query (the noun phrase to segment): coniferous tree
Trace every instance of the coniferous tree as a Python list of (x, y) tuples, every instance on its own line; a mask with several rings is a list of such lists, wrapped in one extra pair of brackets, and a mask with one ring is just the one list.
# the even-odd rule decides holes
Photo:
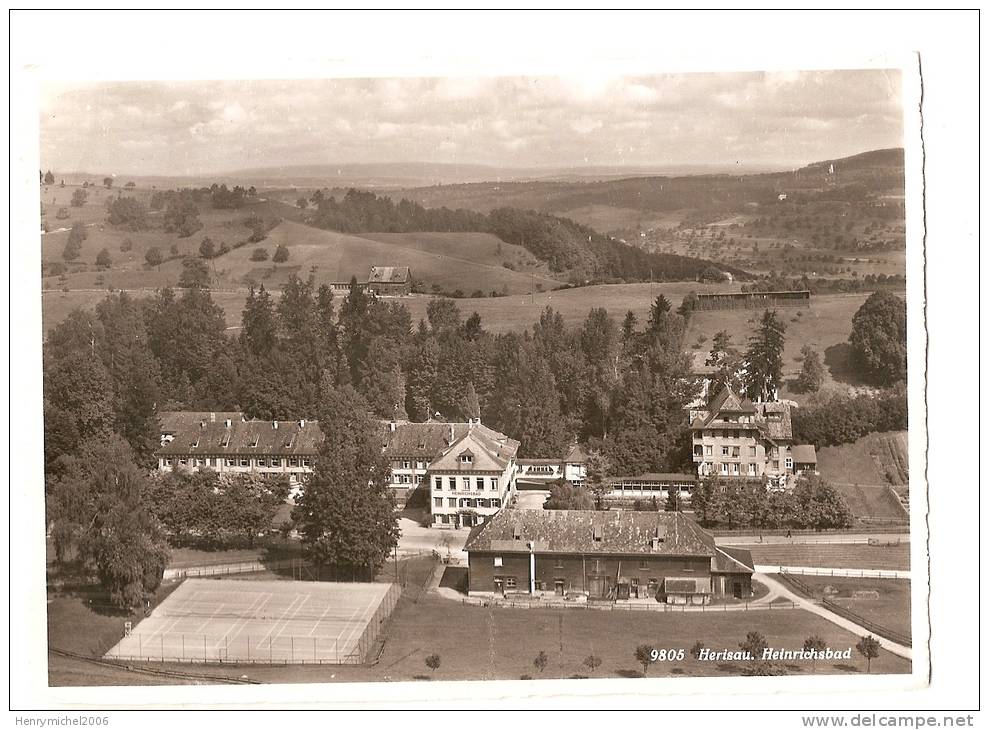
[(277, 343), (277, 326), (271, 297), (262, 284), (256, 292), (251, 286), (242, 317), (242, 329), (240, 335), (241, 341), (246, 350), (255, 356), (262, 357), (268, 355)]
[(365, 580), (373, 579), (397, 543), (399, 531), (394, 510), (394, 497), (388, 485), (390, 472), (388, 462), (382, 453), (379, 427), (368, 414), (368, 404), (353, 388), (346, 386), (325, 395), (317, 413), (323, 432), (348, 435), (345, 439), (326, 438), (321, 445), (314, 473), (304, 486), (293, 516), (302, 534), (306, 554), (318, 565), (333, 566), (338, 575)]
[(746, 353), (745, 394), (753, 400), (768, 401), (776, 401), (782, 381), (782, 371), (785, 327), (774, 311), (766, 310), (761, 319), (757, 332), (750, 338), (749, 347)]

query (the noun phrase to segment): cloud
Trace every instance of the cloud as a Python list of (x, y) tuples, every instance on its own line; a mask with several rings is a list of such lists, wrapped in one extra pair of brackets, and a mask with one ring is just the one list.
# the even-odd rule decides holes
[(895, 70), (722, 74), (686, 74), (622, 77), (599, 74), (579, 78), (551, 77), (363, 79), (75, 84), (45, 85), (39, 119), (43, 162), (46, 167), (141, 174), (169, 174), (320, 162), (459, 161), (511, 166), (543, 166), (736, 162), (798, 164), (902, 143), (900, 74)]

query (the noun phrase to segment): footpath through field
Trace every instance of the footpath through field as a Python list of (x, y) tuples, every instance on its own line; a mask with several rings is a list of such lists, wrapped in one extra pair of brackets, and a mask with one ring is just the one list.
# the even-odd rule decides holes
[(867, 629), (826, 609), (822, 606), (794, 592), (774, 578), (761, 573), (753, 574), (753, 579), (767, 586), (772, 594), (791, 601), (799, 607), (824, 619), (860, 637), (873, 635), (883, 648), (896, 655), (912, 661), (912, 649), (882, 637), (875, 636)]

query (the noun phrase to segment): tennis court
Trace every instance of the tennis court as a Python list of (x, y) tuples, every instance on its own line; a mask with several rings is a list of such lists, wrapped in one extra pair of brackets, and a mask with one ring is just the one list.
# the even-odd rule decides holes
[(186, 662), (363, 664), (383, 624), (393, 609), (400, 593), (399, 585), (387, 583), (346, 583), (283, 581), (253, 581), (188, 579), (107, 653), (106, 658), (149, 661), (179, 661)]

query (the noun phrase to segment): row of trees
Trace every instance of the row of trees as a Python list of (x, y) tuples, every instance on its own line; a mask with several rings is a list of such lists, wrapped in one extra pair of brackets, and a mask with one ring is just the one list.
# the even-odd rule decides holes
[(876, 397), (856, 397), (835, 393), (819, 396), (814, 402), (794, 411), (792, 416), (794, 442), (815, 444), (819, 447), (851, 443), (872, 432), (907, 430), (908, 424), (907, 392), (905, 384), (901, 383), (880, 392)]
[(797, 478), (794, 489), (782, 491), (768, 491), (763, 481), (714, 476), (698, 483), (691, 497), (690, 505), (698, 522), (707, 527), (723, 527), (729, 529), (752, 527), (765, 529), (796, 528), (833, 529), (849, 527), (853, 522), (852, 513), (840, 492), (818, 477), (813, 475)]

